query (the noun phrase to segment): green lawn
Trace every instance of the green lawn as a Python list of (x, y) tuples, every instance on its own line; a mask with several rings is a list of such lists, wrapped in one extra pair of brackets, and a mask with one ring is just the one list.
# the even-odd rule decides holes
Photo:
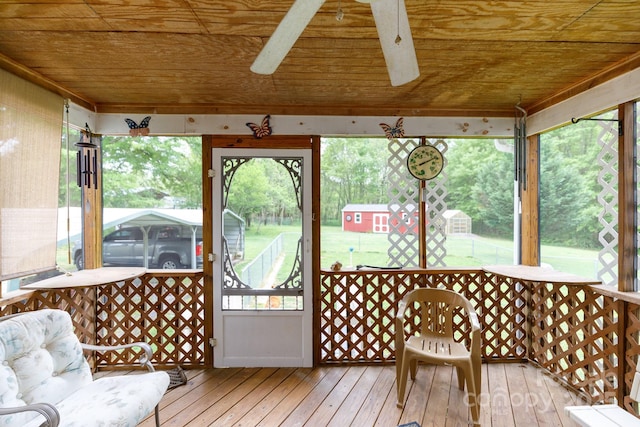
[[(343, 232), (339, 226), (321, 226), (321, 266), (328, 269), (333, 262), (340, 261), (344, 267), (362, 264), (380, 266), (385, 266), (389, 264), (387, 249), (389, 245), (386, 234)], [(513, 264), (513, 241), (473, 236), (447, 236), (445, 244), (447, 255), (445, 259), (447, 266), (458, 267), (474, 267), (493, 264)], [(576, 274), (586, 277), (596, 277), (596, 268), (597, 252), (581, 249), (543, 245), (541, 249), (543, 263), (548, 264), (558, 270)], [(247, 229), (246, 238), (246, 259), (252, 259), (261, 251), (280, 233), (299, 232), (299, 226), (261, 226), (258, 231)], [(289, 271), (279, 273), (279, 279), (284, 280)], [(294, 255), (294, 249), (287, 250), (287, 258)], [(289, 260), (284, 265), (291, 265)]]
[[(343, 232), (339, 226), (321, 226), (321, 267), (328, 269), (334, 262), (339, 261), (346, 267), (362, 264), (380, 266), (389, 265), (387, 234)], [(448, 236), (445, 243), (447, 249), (446, 264), (452, 267), (474, 267), (493, 264), (513, 264), (513, 245), (512, 241), (473, 236)], [(296, 225), (278, 226), (274, 225), (246, 228), (245, 262), (235, 265), (238, 272), (262, 251), (281, 233), (286, 233), (284, 248), (286, 257), (277, 277), (280, 281), (285, 280), (291, 269), (297, 241), (294, 234), (300, 232), (300, 227)], [(541, 249), (542, 263), (550, 265), (557, 270), (592, 278), (596, 278), (597, 262), (597, 252), (573, 248), (543, 245)], [(75, 270), (74, 266), (68, 263), (66, 247), (60, 247), (58, 251), (58, 264), (65, 268)]]

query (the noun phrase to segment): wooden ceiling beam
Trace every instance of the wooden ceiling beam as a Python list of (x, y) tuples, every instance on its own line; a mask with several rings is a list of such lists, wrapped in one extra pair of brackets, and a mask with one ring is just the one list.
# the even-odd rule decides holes
[(640, 67), (640, 51), (639, 53), (626, 58), (622, 61), (602, 71), (563, 89), (549, 97), (526, 106), (528, 114), (533, 114), (559, 103), (587, 90)]
[(1, 68), (37, 85), (51, 91), (76, 104), (91, 111), (95, 111), (96, 107), (95, 103), (87, 98), (67, 89), (56, 82), (29, 68), (0, 53), (0, 68)]
[(96, 113), (162, 114), (254, 114), (324, 116), (379, 116), (434, 117), (513, 117), (513, 108), (501, 110), (417, 108), (403, 108), (379, 106), (319, 105), (291, 105), (257, 104), (253, 105), (241, 104), (229, 105), (211, 104), (129, 104), (106, 103), (96, 105)]

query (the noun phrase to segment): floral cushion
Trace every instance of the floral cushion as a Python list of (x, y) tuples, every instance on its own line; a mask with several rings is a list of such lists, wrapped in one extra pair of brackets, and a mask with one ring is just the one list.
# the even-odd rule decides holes
[[(133, 374), (125, 376), (103, 377), (73, 393), (56, 405), (60, 415), (60, 427), (78, 427), (101, 426), (134, 427), (154, 410), (169, 385), (169, 378), (166, 372), (154, 372), (137, 375)], [(44, 418), (38, 417), (24, 427), (37, 427), (43, 422)]]
[[(166, 390), (169, 383), (169, 377), (164, 371), (137, 375), (106, 377), (93, 382), (90, 368), (83, 354), (79, 341), (74, 333), (71, 318), (66, 311), (45, 309), (23, 314), (0, 322), (0, 407), (5, 408), (40, 402), (55, 404), (60, 414), (60, 426), (134, 426), (151, 412)], [(34, 412), (24, 412), (0, 417), (0, 426), (39, 426), (45, 419)]]

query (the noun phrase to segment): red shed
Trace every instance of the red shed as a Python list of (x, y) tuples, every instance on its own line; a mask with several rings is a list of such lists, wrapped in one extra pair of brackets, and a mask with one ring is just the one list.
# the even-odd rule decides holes
[[(389, 210), (387, 204), (347, 204), (342, 210), (342, 227), (343, 231), (377, 233), (389, 233)], [(414, 213), (415, 220), (405, 220), (407, 227), (411, 227), (412, 231), (417, 233), (418, 213), (416, 209)], [(401, 232), (406, 231), (401, 229)]]
[(347, 204), (342, 211), (342, 227), (343, 231), (384, 233), (388, 233), (388, 224), (389, 212), (386, 204)]

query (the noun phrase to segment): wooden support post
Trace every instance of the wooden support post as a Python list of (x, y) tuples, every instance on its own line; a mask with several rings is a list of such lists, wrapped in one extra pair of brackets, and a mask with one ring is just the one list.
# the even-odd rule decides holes
[[(312, 136), (312, 192), (313, 196), (312, 201), (312, 247), (313, 313), (319, 313), (321, 309), (320, 291), (322, 278), (320, 273), (321, 267), (321, 255), (320, 234), (321, 220), (320, 216), (321, 212), (320, 197), (321, 187), (320, 189), (321, 147), (321, 138), (318, 136)], [(321, 329), (320, 316), (314, 315), (313, 318), (313, 365), (316, 366), (321, 360), (321, 351), (320, 334), (315, 332)]]
[(618, 115), (619, 120), (618, 167), (618, 268), (618, 287), (620, 291), (636, 291), (637, 286), (636, 282), (637, 260), (636, 235), (637, 226), (636, 222), (636, 191), (637, 187), (636, 166), (636, 141), (637, 137), (636, 120), (636, 102), (629, 102), (619, 106)]
[(527, 138), (526, 155), (526, 187), (521, 190), (521, 208), (522, 212), (521, 229), (521, 262), (523, 265), (534, 266), (540, 265), (539, 207), (539, 142), (539, 135), (534, 135)]
[(214, 320), (213, 265), (208, 259), (208, 254), (213, 253), (213, 242), (211, 236), (213, 236), (212, 212), (213, 190), (212, 179), (209, 175), (209, 171), (212, 167), (212, 145), (213, 137), (205, 134), (202, 138), (202, 187), (203, 225), (203, 259), (204, 311), (204, 334), (206, 342), (204, 352), (204, 363), (206, 367), (213, 367), (214, 361), (213, 352), (213, 348), (209, 343), (209, 338), (214, 338)]
[[(80, 147), (79, 149), (81, 154), (88, 154), (91, 171), (95, 172), (95, 176), (81, 176), (82, 210), (83, 232), (83, 243), (84, 269), (93, 269), (102, 267), (102, 244), (103, 232), (102, 228), (103, 220), (103, 184), (102, 180), (101, 135), (90, 134), (91, 141), (97, 148)], [(85, 185), (86, 180), (90, 181), (90, 185)]]
[[(627, 312), (629, 307), (629, 303), (619, 298), (616, 302), (618, 312), (617, 325), (617, 329), (616, 333), (618, 338), (617, 343), (617, 373), (618, 385), (615, 396), (619, 405), (624, 408), (624, 398), (628, 393), (625, 377), (629, 365), (626, 356), (626, 350), (628, 339), (626, 335), (626, 331), (628, 319)], [(609, 336), (608, 338), (614, 342), (613, 337)]]

